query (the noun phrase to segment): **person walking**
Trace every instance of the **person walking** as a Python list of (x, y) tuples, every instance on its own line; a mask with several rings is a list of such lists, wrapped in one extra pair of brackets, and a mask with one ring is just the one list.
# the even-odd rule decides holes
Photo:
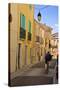
[(47, 74), (49, 70), (49, 64), (52, 58), (52, 54), (51, 56), (50, 52), (47, 52), (45, 55), (45, 70)]

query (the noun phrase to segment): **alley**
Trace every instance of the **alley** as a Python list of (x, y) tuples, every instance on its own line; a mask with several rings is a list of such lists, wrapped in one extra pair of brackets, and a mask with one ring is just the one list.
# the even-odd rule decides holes
[(29, 85), (41, 85), (52, 84), (56, 83), (55, 84), (57, 83), (55, 79), (56, 79), (55, 75), (56, 71), (55, 73), (56, 60), (52, 60), (51, 63), (48, 74), (45, 73), (44, 65), (45, 65), (44, 61), (42, 61), (34, 65), (30, 68), (28, 69), (30, 70), (24, 71), (22, 74), (21, 72), (19, 76), (17, 72), (17, 76), (11, 80), (11, 86), (21, 86), (26, 85), (24, 86)]
[[(57, 18), (56, 13), (57, 15), (58, 13), (58, 9), (57, 7), (48, 5), (49, 6), (43, 5), (26, 4), (20, 4), (10, 3), (9, 6), (9, 40), (10, 38), (9, 43), (9, 68), (8, 70), (9, 86), (18, 86), (35, 85), (41, 85), (54, 84), (58, 83), (56, 79), (56, 71), (58, 72), (58, 70), (56, 70), (56, 65), (57, 67), (56, 59), (58, 59), (57, 56), (59, 56), (58, 51), (58, 41), (59, 43), (58, 36), (58, 27), (55, 33), (55, 29), (54, 25), (58, 25), (58, 21)], [(46, 71), (48, 68), (49, 66), (49, 71), (47, 74)], [(50, 67), (48, 61), (49, 61), (51, 60)], [(48, 59), (45, 58), (46, 54), (48, 54), (47, 55)], [(55, 14), (54, 16), (53, 14), (54, 10), (56, 14)], [(48, 21), (46, 17), (50, 17), (48, 19)], [(47, 9), (47, 13), (46, 15), (46, 11)], [(55, 19), (56, 21), (55, 23), (54, 21)], [(52, 55), (48, 55), (49, 53)], [(48, 57), (53, 56), (50, 58)], [(41, 9), (42, 7), (43, 9), (43, 10)], [(51, 21), (52, 19), (53, 21)]]

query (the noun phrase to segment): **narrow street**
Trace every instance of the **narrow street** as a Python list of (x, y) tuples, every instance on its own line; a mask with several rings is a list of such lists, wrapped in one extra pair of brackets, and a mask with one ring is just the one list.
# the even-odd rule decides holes
[(11, 80), (11, 86), (20, 86), (33, 85), (40, 85), (53, 84), (57, 84), (56, 77), (55, 73), (56, 74), (55, 68), (56, 64), (56, 60), (52, 60), (51, 63), (51, 65), (50, 65), (48, 74), (45, 73), (44, 65), (45, 65), (44, 61), (41, 61), (41, 62), (34, 65), (28, 70), (19, 75), (18, 75), (14, 78)]
[[(58, 7), (48, 5), (44, 5), (26, 4), (16, 4), (10, 3), (9, 6), (9, 45), (9, 66), (8, 72), (9, 76), (9, 86), (19, 86), (36, 85), (42, 85), (53, 84), (57, 84), (58, 82), (58, 69), (56, 60), (56, 58), (58, 62), (58, 60), (57, 55), (59, 58), (58, 49), (58, 45), (59, 41), (58, 34), (58, 27), (56, 29), (56, 26), (58, 26), (58, 11)], [(51, 63), (47, 62), (50, 60), (51, 60)], [(48, 73), (46, 73), (46, 71), (47, 69)], [(49, 66), (49, 70), (48, 72), (48, 68)], [(54, 12), (55, 14), (52, 13)], [(48, 20), (47, 18), (48, 16)]]

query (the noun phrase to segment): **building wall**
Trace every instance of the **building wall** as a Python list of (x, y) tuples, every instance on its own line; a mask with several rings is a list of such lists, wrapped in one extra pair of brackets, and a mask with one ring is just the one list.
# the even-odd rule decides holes
[[(18, 43), (21, 43), (22, 45), (23, 51), (26, 45), (27, 47), (27, 59), (28, 59), (26, 64), (28, 65), (31, 64), (30, 55), (30, 48), (32, 48), (33, 38), (33, 30), (34, 30), (33, 26), (34, 14), (33, 15), (34, 11), (33, 6), (33, 4), (31, 10), (29, 6), (30, 5), (25, 4), (23, 5), (18, 5), (19, 15), (21, 13), (25, 15), (26, 19), (26, 39), (22, 41), (23, 40), (20, 40), (19, 36), (18, 39), (19, 37)], [(31, 22), (31, 32), (32, 36), (31, 37), (31, 41), (28, 40), (28, 20), (32, 21)], [(24, 62), (25, 58), (25, 54), (24, 56), (25, 52), (23, 52), (23, 58), (22, 62), (23, 60), (23, 65), (22, 65), (23, 67), (25, 60)], [(20, 29), (19, 28), (18, 34), (20, 33)], [(19, 26), (20, 28), (20, 21), (19, 22)], [(20, 20), (20, 16), (19, 19)]]
[[(38, 23), (35, 19), (34, 21), (34, 28), (35, 34), (34, 35), (35, 39), (35, 43), (36, 47), (37, 48), (36, 53), (39, 52), (40, 58), (40, 60), (43, 60), (44, 58), (45, 53), (50, 50), (49, 46), (49, 42), (51, 39), (51, 28), (44, 24), (40, 23)], [(40, 38), (40, 42), (38, 42), (38, 45), (36, 41), (36, 36), (39, 36)], [(36, 60), (39, 59), (37, 54), (36, 56)]]
[(51, 37), (51, 33), (52, 29), (50, 27), (46, 26), (44, 26), (45, 30), (45, 47), (46, 51), (45, 49), (46, 53), (48, 51), (50, 51), (49, 42), (50, 44)]
[(42, 40), (41, 49), (41, 59), (43, 59), (45, 52), (45, 34), (44, 36), (45, 31), (43, 27), (41, 25), (40, 27)]
[[(39, 60), (39, 56), (40, 56), (40, 60), (43, 59), (44, 51), (45, 46), (44, 48), (45, 45), (44, 40), (44, 30), (42, 26), (41, 27), (41, 23), (38, 23), (35, 19), (34, 21), (34, 28), (35, 34), (34, 35), (35, 39), (34, 43), (35, 41), (36, 53), (36, 59), (37, 63)], [(36, 38), (37, 35), (39, 37), (39, 41), (37, 43), (36, 40), (37, 36)]]
[[(12, 22), (10, 24), (10, 70), (11, 74), (13, 72), (15, 72), (15, 70), (21, 69), (25, 66), (27, 66), (31, 64), (31, 55), (32, 57), (31, 52), (33, 51), (30, 51), (32, 48), (34, 37), (33, 33), (34, 31), (33, 21), (34, 19), (34, 13), (33, 15), (34, 11), (34, 9), (33, 4), (31, 9), (30, 6), (27, 4), (12, 4), (14, 3), (10, 4), (11, 6), (10, 5), (10, 10), (12, 17)], [(21, 13), (24, 14), (24, 15), (26, 19), (26, 38), (24, 39), (20, 39), (20, 15)], [(28, 20), (32, 21), (31, 22), (31, 31), (32, 37), (31, 35), (31, 40), (32, 41), (28, 40)], [(18, 59), (19, 57), (19, 61)]]
[(58, 38), (52, 36), (51, 39), (50, 43), (51, 41), (51, 54), (53, 55), (53, 59), (56, 59), (57, 58), (58, 50), (58, 45), (59, 41), (58, 43)]
[(17, 15), (18, 17), (17, 12), (17, 5), (13, 4), (11, 4), (10, 7), (10, 12), (12, 16), (12, 21), (10, 23), (10, 72), (15, 72), (16, 68), (16, 64), (17, 54), (16, 50), (17, 52), (17, 35), (18, 25), (17, 27), (18, 20)]
[(40, 47), (39, 40), (37, 43), (37, 37), (41, 36), (40, 35), (40, 29), (39, 25), (35, 19), (34, 21), (34, 38), (35, 36), (34, 40), (34, 44), (35, 54), (35, 58), (36, 60), (34, 61), (38, 62), (39, 61), (39, 57), (38, 54), (40, 55), (39, 49), (40, 51)]
[[(48, 32), (46, 32), (46, 30), (48, 31), (49, 29), (48, 30), (46, 25), (45, 27), (43, 23), (42, 25), (37, 22), (34, 21), (34, 8), (33, 4), (31, 9), (30, 5), (26, 4), (10, 4), (10, 12), (12, 16), (12, 21), (10, 23), (10, 73), (17, 71), (19, 69), (21, 69), (25, 67), (26, 66), (30, 66), (28, 65), (34, 64), (38, 62), (41, 58), (41, 55), (42, 57), (44, 52), (45, 54), (45, 48), (47, 52), (48, 48), (49, 50), (49, 46), (50, 34), (52, 33)], [(20, 24), (21, 25), (20, 21), (21, 19), (20, 17), (21, 13), (25, 16), (26, 20), (26, 37), (25, 39), (21, 39), (20, 36), (21, 36), (20, 32), (21, 30), (20, 26), (21, 28)], [(31, 40), (28, 40), (28, 23), (29, 19), (31, 22)], [(36, 36), (38, 36), (43, 39), (43, 43), (41, 45), (41, 42), (36, 42)], [(45, 40), (46, 38), (47, 46), (45, 46), (45, 45)], [(40, 59), (39, 58), (40, 55)]]

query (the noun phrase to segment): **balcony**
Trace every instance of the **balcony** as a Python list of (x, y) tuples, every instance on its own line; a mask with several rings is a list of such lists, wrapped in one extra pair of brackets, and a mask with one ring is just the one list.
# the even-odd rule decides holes
[(36, 36), (36, 42), (37, 42), (41, 44), (43, 44), (43, 38), (38, 36)]
[(51, 45), (51, 48), (58, 48), (58, 45)]
[(21, 27), (20, 28), (20, 39), (25, 39), (26, 37), (26, 30)]
[(39, 42), (40, 44), (40, 37), (38, 36), (36, 36), (36, 42)]

